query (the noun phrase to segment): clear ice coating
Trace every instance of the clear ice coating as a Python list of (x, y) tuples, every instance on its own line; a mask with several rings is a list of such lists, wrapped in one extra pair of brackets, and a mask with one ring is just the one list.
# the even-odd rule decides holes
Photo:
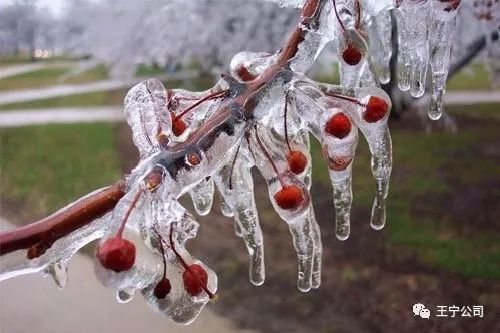
[(372, 23), (369, 27), (369, 44), (375, 74), (381, 84), (387, 84), (391, 80), (390, 65), (390, 61), (392, 54), (392, 22), (391, 13), (388, 11), (384, 11), (371, 18)]
[(420, 97), (425, 93), (427, 69), (430, 66), (431, 78), (430, 94), (431, 100), (428, 114), (431, 119), (438, 120), (441, 116), (443, 108), (443, 98), (450, 61), (451, 51), (454, 39), (456, 16), (462, 0), (401, 0), (396, 2), (396, 8), (395, 13), (398, 32), (398, 69), (397, 74), (399, 88), (404, 91), (409, 90), (413, 97)]
[[(389, 97), (379, 86), (395, 79), (400, 87), (418, 98), (425, 92), (427, 69), (431, 70), (431, 103), (429, 115), (433, 120), (440, 117), (459, 0), (271, 0), (281, 6), (300, 7), (307, 5), (316, 7), (307, 17), (302, 16), (290, 40), (299, 40), (291, 56), (283, 62), (283, 49), (273, 53), (243, 51), (234, 56), (228, 70), (211, 89), (201, 92), (165, 88), (159, 80), (146, 80), (131, 88), (125, 99), (125, 115), (140, 156), (139, 164), (126, 178), (126, 193), (109, 213), (51, 243), (46, 251), (29, 260), (24, 249), (0, 255), (0, 280), (37, 271), (51, 276), (59, 289), (66, 285), (68, 262), (79, 249), (94, 240), (101, 239), (96, 253), (95, 272), (102, 284), (116, 290), (117, 300), (122, 303), (128, 302), (136, 295), (142, 295), (150, 307), (179, 323), (191, 323), (209, 301), (216, 298), (217, 274), (187, 251), (187, 241), (196, 236), (199, 226), (195, 218), (177, 200), (188, 193), (198, 216), (211, 212), (215, 188), (220, 194), (222, 215), (233, 218), (235, 235), (242, 239), (249, 255), (249, 281), (257, 287), (265, 282), (264, 242), (256, 204), (252, 169), (258, 171), (265, 180), (272, 205), (279, 216), (288, 226), (297, 256), (297, 287), (303, 292), (320, 287), (322, 246), (320, 229), (316, 219), (310, 193), (312, 181), (312, 161), (310, 153), (310, 133), (320, 142), (331, 181), (336, 220), (331, 222), (338, 240), (348, 239), (351, 230), (350, 212), (353, 199), (352, 184), (352, 168), (360, 132), (368, 142), (375, 188), (370, 224), (376, 230), (383, 228), (387, 219), (386, 207), (392, 163), (392, 144), (388, 126), (391, 104)], [(337, 44), (341, 85), (330, 85), (314, 81), (305, 76), (328, 41)], [(393, 21), (391, 13), (393, 9), (398, 32), (397, 78), (390, 78), (389, 62), (392, 55)], [(127, 255), (120, 259), (113, 256), (115, 247)]]
[(395, 12), (398, 28), (398, 84), (401, 90), (410, 90), (412, 97), (419, 97), (423, 95), (425, 91), (425, 87), (427, 67), (429, 51), (428, 50), (428, 34), (430, 19), (430, 8), (432, 0), (421, 0), (417, 1), (407, 0), (402, 0)]
[(430, 52), (431, 82), (431, 102), (428, 114), (431, 119), (437, 120), (441, 117), (443, 110), (443, 100), (450, 61), (452, 44), (453, 44), (456, 19), (456, 15), (461, 2), (461, 0), (442, 1), (436, 0), (431, 1), (432, 21), (430, 35)]

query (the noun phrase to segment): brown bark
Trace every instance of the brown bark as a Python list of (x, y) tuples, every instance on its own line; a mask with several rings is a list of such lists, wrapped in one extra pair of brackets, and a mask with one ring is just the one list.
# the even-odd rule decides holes
[(28, 258), (34, 258), (41, 255), (57, 240), (84, 226), (113, 209), (119, 199), (123, 197), (125, 193), (125, 185), (123, 180), (111, 186), (101, 189), (92, 194), (49, 216), (41, 220), (14, 230), (0, 233), (0, 256), (21, 249), (28, 249)]

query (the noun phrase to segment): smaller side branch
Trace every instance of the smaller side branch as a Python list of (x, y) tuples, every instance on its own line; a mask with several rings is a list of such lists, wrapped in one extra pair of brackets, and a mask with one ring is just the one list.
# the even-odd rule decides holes
[(463, 57), (456, 62), (450, 66), (449, 77), (453, 76), (455, 74), (468, 64), (486, 47), (488, 37), (493, 42), (497, 42), (499, 39), (500, 31), (493, 31), (489, 36), (487, 34), (480, 37), (471, 43), (466, 47), (467, 51)]
[(44, 253), (57, 240), (86, 225), (110, 211), (125, 194), (125, 183), (121, 181), (111, 186), (97, 190), (78, 201), (37, 222), (13, 230), (0, 233), (0, 256), (17, 250), (28, 249), (27, 257), (30, 259), (38, 257)]

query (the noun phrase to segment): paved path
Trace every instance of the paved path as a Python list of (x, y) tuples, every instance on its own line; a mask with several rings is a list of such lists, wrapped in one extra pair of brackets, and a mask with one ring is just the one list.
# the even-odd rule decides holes
[(87, 107), (65, 108), (33, 109), (10, 111), (0, 111), (0, 127), (15, 127), (33, 125), (39, 125), (53, 123), (70, 123), (85, 122), (108, 121), (112, 122), (124, 120), (124, 115), (122, 107), (117, 106), (115, 107), (112, 106), (108, 107)]
[[(472, 105), (477, 104), (500, 103), (500, 90), (485, 91), (457, 90), (453, 90), (451, 91), (447, 91), (444, 96), (444, 103), (447, 105)], [(419, 99), (419, 103), (429, 103), (431, 98), (427, 95)]]
[[(185, 326), (175, 324), (163, 316), (152, 311), (139, 294), (130, 303), (120, 304), (116, 302), (115, 292), (100, 285), (94, 274), (92, 260), (87, 256), (77, 254), (70, 262), (68, 284), (63, 291), (58, 290), (51, 278), (44, 278), (39, 274), (26, 275), (7, 280), (0, 283), (0, 332), (9, 333), (23, 333), (27, 332), (46, 333), (87, 333), (91, 332), (108, 333), (134, 333), (139, 332), (162, 333), (258, 333), (255, 331), (238, 329), (231, 320), (219, 316), (212, 311), (209, 304), (193, 324)], [(0, 230), (6, 230), (15, 226), (0, 218)]]
[[(120, 106), (106, 106), (102, 107), (96, 107), (48, 108), (32, 109), (9, 111), (0, 111), (0, 127), (15, 127), (31, 125), (37, 125), (53, 123), (67, 123), (84, 122), (107, 121), (111, 122), (124, 120), (123, 108)], [(495, 92), (478, 92), (474, 93), (466, 92), (462, 92), (458, 93), (454, 92), (445, 95), (445, 103), (448, 105), (465, 105), (483, 103), (496, 103), (500, 102), (500, 91)], [(420, 102), (425, 103), (425, 98)], [(471, 99), (471, 95), (476, 97)]]
[[(63, 96), (101, 91), (105, 91), (131, 87), (132, 86), (145, 79), (146, 78), (130, 78), (128, 79), (113, 79), (81, 84), (65, 84), (53, 86), (41, 89), (25, 89), (0, 92), (0, 104), (15, 103)], [(187, 71), (169, 75), (163, 75), (156, 78), (167, 81), (193, 79), (198, 77), (199, 73), (196, 71)]]
[(22, 64), (6, 66), (4, 67), (0, 67), (0, 79), (1, 79), (33, 71), (46, 68), (63, 67), (70, 66), (74, 66), (76, 62), (65, 61), (49, 62), (45, 62), (41, 61), (43, 62), (38, 62)]

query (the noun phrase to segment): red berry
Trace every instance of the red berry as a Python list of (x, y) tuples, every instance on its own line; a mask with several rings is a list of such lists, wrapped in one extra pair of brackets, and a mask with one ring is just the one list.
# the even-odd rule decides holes
[(342, 56), (343, 60), (349, 65), (353, 66), (358, 64), (360, 61), (362, 57), (362, 53), (356, 48), (350, 45), (347, 45), (347, 48), (343, 51)]
[(182, 120), (180, 119), (176, 119), (172, 124), (172, 130), (175, 136), (180, 136), (184, 132), (187, 127), (186, 123)]
[(382, 119), (386, 114), (388, 110), (388, 105), (384, 99), (376, 96), (370, 96), (370, 97), (366, 106), (366, 109), (362, 115), (364, 120), (370, 123), (374, 123)]
[(247, 81), (251, 81), (255, 79), (256, 77), (256, 75), (254, 75), (248, 71), (248, 69), (242, 64), (240, 64), (236, 69), (236, 73), (241, 80), (246, 82)]
[(171, 113), (172, 125), (172, 131), (175, 136), (180, 136), (186, 130), (187, 126), (187, 124), (181, 119), (176, 117), (174, 113)]
[(171, 285), (170, 280), (164, 277), (163, 279), (158, 282), (154, 289), (154, 296), (159, 299), (163, 299), (170, 293), (171, 289)]
[(135, 247), (133, 243), (120, 237), (112, 237), (97, 246), (96, 255), (102, 266), (108, 269), (118, 272), (129, 270), (134, 265), (136, 253)]
[(201, 293), (206, 287), (208, 280), (208, 276), (204, 268), (197, 264), (193, 264), (188, 267), (190, 268), (185, 270), (182, 276), (186, 292), (190, 294), (191, 296), (195, 296)]
[(337, 138), (341, 139), (347, 136), (351, 130), (352, 125), (350, 120), (348, 116), (342, 112), (338, 112), (329, 118), (329, 119), (326, 123), (324, 128), (325, 132)]
[(291, 150), (287, 155), (287, 159), (289, 166), (290, 169), (293, 173), (298, 174), (302, 173), (305, 169), (308, 161), (306, 156), (300, 151), (296, 150)]
[(296, 185), (286, 185), (274, 195), (275, 201), (280, 208), (287, 210), (294, 210), (298, 208), (302, 203), (304, 199), (302, 189)]

